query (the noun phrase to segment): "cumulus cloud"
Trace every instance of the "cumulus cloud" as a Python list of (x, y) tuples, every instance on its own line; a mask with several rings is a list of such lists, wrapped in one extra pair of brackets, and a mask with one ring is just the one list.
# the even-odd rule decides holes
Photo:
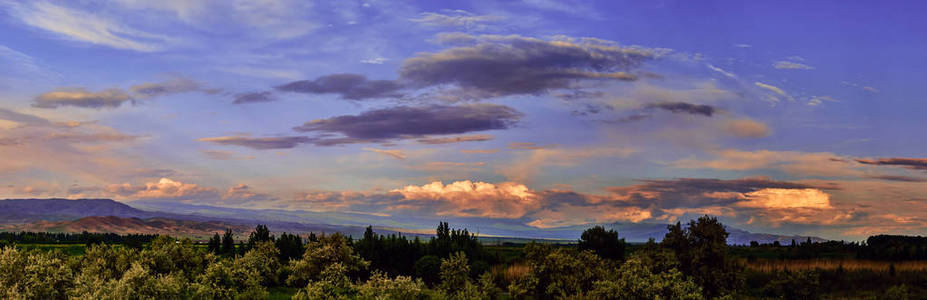
[(459, 134), (478, 131), (506, 129), (512, 126), (521, 118), (522, 114), (514, 109), (503, 105), (487, 104), (475, 104), (471, 105), (451, 106), (438, 105), (418, 107), (402, 106), (368, 111), (357, 115), (347, 115), (310, 121), (293, 129), (299, 132), (312, 132), (324, 135), (312, 141), (317, 145), (330, 145), (346, 143), (377, 142), (393, 139), (418, 138), (433, 135)]
[(715, 113), (715, 107), (708, 105), (702, 105), (694, 104), (683, 102), (662, 102), (660, 103), (652, 103), (647, 105), (646, 108), (652, 109), (656, 109), (665, 110), (674, 113), (683, 113), (695, 115), (701, 115), (705, 116), (710, 117)]
[(747, 207), (770, 208), (811, 208), (826, 209), (831, 208), (830, 201), (830, 196), (821, 190), (809, 188), (801, 189), (765, 188), (744, 194), (747, 201), (737, 203), (737, 205)]
[(728, 133), (736, 137), (745, 138), (760, 138), (768, 136), (771, 131), (767, 125), (750, 119), (736, 119), (732, 120), (728, 120), (723, 123), (723, 129)]
[(871, 165), (894, 166), (917, 170), (927, 170), (927, 158), (882, 158), (880, 159), (857, 159), (856, 161), (863, 164)]
[(120, 89), (108, 89), (97, 92), (89, 91), (83, 88), (60, 88), (54, 91), (41, 94), (34, 99), (33, 106), (41, 108), (56, 108), (60, 106), (71, 106), (91, 108), (113, 108), (121, 106), (124, 103), (133, 99), (129, 94)]
[(218, 195), (215, 189), (200, 186), (196, 184), (179, 182), (168, 178), (162, 178), (157, 182), (150, 182), (143, 185), (132, 185), (128, 183), (107, 185), (104, 191), (132, 199), (169, 199), (174, 200), (204, 198), (213, 198)]
[(631, 203), (642, 205), (654, 204), (661, 208), (694, 207), (722, 206), (746, 201), (746, 206), (754, 206), (766, 203), (773, 203), (782, 199), (772, 199), (776, 191), (787, 196), (795, 196), (801, 194), (790, 194), (791, 190), (822, 189), (831, 189), (836, 188), (831, 186), (813, 186), (805, 184), (782, 181), (777, 181), (765, 178), (749, 178), (725, 180), (719, 179), (693, 178), (683, 178), (668, 180), (640, 180), (644, 183), (629, 186), (615, 187), (608, 189), (613, 193), (613, 197), (602, 201), (615, 201)]
[(484, 141), (488, 141), (494, 138), (492, 135), (482, 134), (478, 134), (474, 135), (465, 135), (459, 136), (445, 137), (425, 138), (416, 140), (420, 143), (434, 145), (437, 144), (444, 144), (465, 142)]
[(403, 198), (400, 203), (429, 209), (439, 216), (485, 217), (490, 218), (519, 218), (531, 211), (540, 207), (540, 203), (534, 194), (525, 185), (509, 182), (495, 184), (482, 182), (472, 182), (468, 180), (455, 182), (445, 185), (439, 181), (420, 186), (409, 185), (389, 192), (401, 194)]
[(267, 91), (261, 92), (252, 92), (235, 94), (233, 104), (238, 104), (259, 103), (276, 101), (277, 99), (271, 92)]
[(387, 80), (369, 80), (366, 76), (358, 74), (333, 74), (319, 77), (313, 80), (304, 80), (292, 82), (276, 87), (277, 90), (292, 92), (312, 94), (337, 94), (345, 99), (354, 100), (361, 100), (375, 98), (384, 98), (397, 97), (401, 95), (399, 92), (402, 87), (398, 82)]
[(196, 141), (209, 142), (222, 145), (230, 145), (246, 147), (259, 150), (274, 149), (286, 149), (293, 148), (302, 143), (308, 143), (313, 140), (304, 136), (263, 137), (240, 136), (228, 136), (201, 138)]

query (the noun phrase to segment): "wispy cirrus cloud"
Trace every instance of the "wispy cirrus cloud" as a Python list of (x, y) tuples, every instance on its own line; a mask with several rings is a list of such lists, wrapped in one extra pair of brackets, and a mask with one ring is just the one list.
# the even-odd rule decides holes
[(151, 52), (161, 50), (173, 40), (169, 37), (164, 35), (151, 33), (130, 27), (115, 20), (96, 15), (89, 12), (43, 1), (31, 1), (22, 3), (12, 2), (8, 3), (12, 16), (27, 25), (45, 30), (67, 39), (116, 48), (145, 52)]
[(427, 12), (421, 13), (419, 17), (410, 19), (410, 21), (429, 26), (438, 27), (454, 27), (466, 30), (485, 30), (490, 24), (504, 20), (505, 18), (501, 16), (489, 15), (478, 15), (462, 10), (448, 10), (440, 13), (436, 12)]

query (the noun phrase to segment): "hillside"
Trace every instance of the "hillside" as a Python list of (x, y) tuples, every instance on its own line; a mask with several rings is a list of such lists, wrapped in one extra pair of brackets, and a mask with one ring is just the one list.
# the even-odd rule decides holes
[(10, 199), (8, 200), (0, 200), (0, 224), (23, 224), (38, 221), (57, 221), (72, 220), (92, 216), (114, 216), (134, 218), (152, 218), (159, 214), (137, 209), (123, 203), (108, 199), (79, 199), (75, 200), (65, 199)]
[(38, 221), (26, 224), (0, 226), (0, 229), (11, 231), (56, 232), (84, 232), (130, 234), (164, 234), (188, 236), (209, 236), (215, 233), (221, 233), (230, 228), (237, 234), (241, 234), (251, 231), (250, 226), (212, 221), (205, 222), (159, 218), (140, 219), (136, 218), (124, 218), (112, 216), (92, 216), (68, 221)]

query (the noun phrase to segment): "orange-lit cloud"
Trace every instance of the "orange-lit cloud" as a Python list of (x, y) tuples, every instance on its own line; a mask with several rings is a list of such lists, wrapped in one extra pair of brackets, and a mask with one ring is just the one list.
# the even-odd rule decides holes
[(524, 185), (511, 182), (496, 183), (472, 182), (468, 180), (455, 182), (445, 185), (439, 181), (420, 186), (408, 186), (390, 191), (401, 194), (403, 198), (402, 202), (415, 202), (433, 207), (436, 215), (446, 215), (476, 217), (503, 218), (519, 218), (531, 211), (540, 207), (540, 203), (535, 194)]

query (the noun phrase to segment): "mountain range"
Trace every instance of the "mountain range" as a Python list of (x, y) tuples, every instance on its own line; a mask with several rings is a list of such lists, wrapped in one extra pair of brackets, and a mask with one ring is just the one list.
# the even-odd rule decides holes
[[(558, 240), (564, 242), (575, 241), (585, 229), (594, 224), (567, 226), (542, 229), (531, 227), (513, 220), (502, 220), (490, 224), (480, 223), (464, 218), (426, 218), (411, 216), (387, 216), (337, 212), (318, 212), (294, 210), (231, 208), (170, 202), (144, 202), (136, 201), (129, 204), (108, 199), (10, 199), (0, 201), (0, 231), (96, 232), (172, 234), (201, 238), (230, 228), (237, 234), (244, 235), (257, 224), (266, 224), (272, 231), (305, 234), (310, 232), (321, 233), (340, 232), (354, 236), (360, 236), (367, 225), (372, 225), (378, 233), (386, 234), (395, 233), (425, 237), (430, 236), (439, 221), (448, 221), (454, 227), (465, 227), (485, 240), (534, 239)], [(631, 242), (643, 242), (651, 238), (661, 240), (666, 231), (666, 224), (652, 223), (610, 223), (598, 225), (617, 230), (620, 236)], [(813, 241), (826, 241), (822, 238), (805, 236), (792, 236), (751, 232), (728, 226), (728, 244), (746, 244), (754, 240), (761, 243), (803, 241), (809, 238)]]

